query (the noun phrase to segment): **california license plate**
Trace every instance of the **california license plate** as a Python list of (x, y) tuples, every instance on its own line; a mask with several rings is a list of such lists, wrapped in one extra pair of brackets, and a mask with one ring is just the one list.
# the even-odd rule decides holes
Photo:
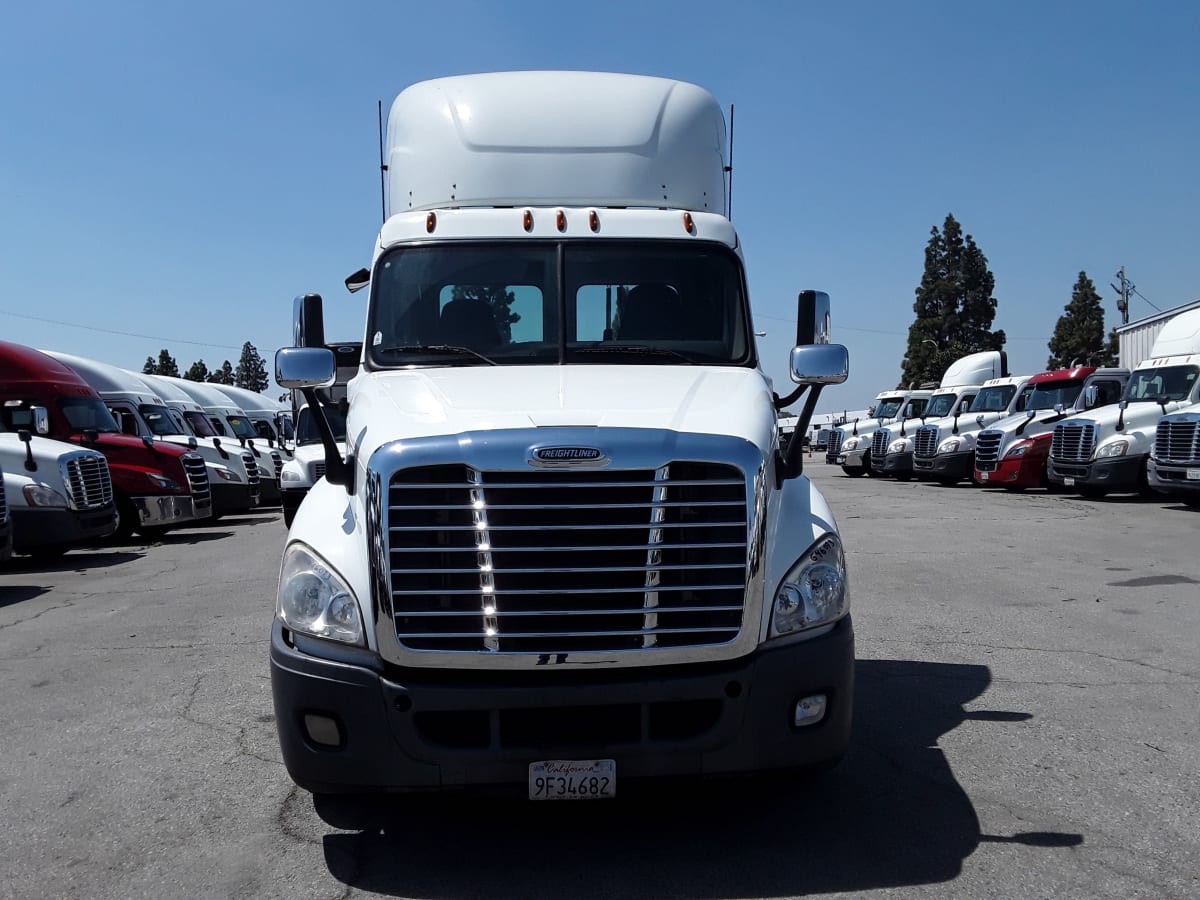
[(1076, 481), (1075, 477), (1071, 477), (1067, 476), (1069, 477), (1064, 477), (1063, 482), (1064, 486), (1074, 486)]
[(982, 471), (979, 473), (980, 477), (980, 481), (984, 482), (988, 481), (989, 477), (989, 472), (985, 471)]
[(1186, 480), (1200, 480), (1200, 468), (1190, 468), (1186, 470)]
[(530, 800), (581, 800), (614, 798), (616, 789), (615, 760), (611, 759), (591, 760), (547, 760), (530, 763), (528, 769), (528, 794)]

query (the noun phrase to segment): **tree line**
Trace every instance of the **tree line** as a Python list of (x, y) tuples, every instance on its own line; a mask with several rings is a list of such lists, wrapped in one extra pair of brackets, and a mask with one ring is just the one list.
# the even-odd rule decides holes
[(265, 363), (252, 343), (246, 341), (243, 345), (238, 365), (234, 368), (228, 358), (215, 370), (209, 370), (203, 359), (197, 360), (182, 374), (175, 359), (166, 348), (161, 349), (157, 361), (148, 355), (142, 370), (143, 374), (152, 374), (181, 377), (187, 380), (235, 386), (260, 393), (267, 389), (270, 384)]
[[(900, 387), (927, 382), (938, 382), (951, 363), (970, 353), (1001, 349), (1006, 341), (1003, 330), (991, 330), (998, 302), (993, 295), (994, 280), (985, 255), (952, 215), (948, 214), (940, 230), (934, 225), (925, 250), (925, 267), (913, 306), (916, 316), (909, 330), (907, 352), (903, 361)], [(1077, 365), (1110, 366), (1117, 364), (1117, 335), (1113, 329), (1105, 339), (1104, 311), (1093, 281), (1081, 270), (1047, 347), (1051, 350), (1046, 369), (1062, 368)]]

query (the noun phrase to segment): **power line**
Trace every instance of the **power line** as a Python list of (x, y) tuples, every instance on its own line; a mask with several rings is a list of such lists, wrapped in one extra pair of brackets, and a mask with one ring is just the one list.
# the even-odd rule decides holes
[(1150, 301), (1135, 287), (1131, 286), (1132, 292), (1138, 296), (1155, 310), (1161, 312), (1162, 310)]
[(168, 344), (185, 344), (216, 349), (242, 350), (242, 348), (231, 345), (227, 345), (175, 338), (167, 338), (159, 336), (116, 330), (28, 315), (0, 309), (0, 314), (22, 319), (97, 332), (148, 339)]
[[(868, 333), (908, 338), (907, 332), (899, 332), (848, 326), (837, 324), (835, 330)], [(794, 323), (794, 319), (766, 314), (754, 313), (754, 319), (769, 319), (786, 322)], [(1037, 337), (1014, 336), (1006, 334), (1006, 340), (1011, 340), (1045, 342), (1045, 338)]]

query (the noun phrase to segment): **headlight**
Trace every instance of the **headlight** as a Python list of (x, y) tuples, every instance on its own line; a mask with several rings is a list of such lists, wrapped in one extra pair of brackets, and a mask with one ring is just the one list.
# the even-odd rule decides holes
[(214, 470), (218, 476), (226, 481), (238, 483), (241, 483), (242, 479), (237, 473), (225, 468), (215, 468)]
[(1029, 440), (1025, 440), (1013, 445), (1005, 454), (1005, 458), (1013, 458), (1020, 457), (1026, 454), (1031, 447), (1033, 442)]
[(180, 488), (177, 482), (166, 476), (154, 473), (146, 472), (145, 474), (149, 481), (157, 487), (164, 490), (175, 491), (179, 491)]
[(296, 469), (285, 467), (282, 472), (280, 477), (282, 482), (300, 482), (304, 480), (302, 473)]
[(902, 439), (891, 442), (887, 450), (888, 454), (897, 453), (901, 453), (906, 451), (908, 442), (906, 439)]
[(938, 450), (938, 453), (950, 453), (958, 451), (960, 446), (961, 440), (957, 438), (953, 438), (942, 443)]
[(360, 645), (364, 645), (362, 617), (355, 597), (343, 579), (335, 572), (313, 551), (299, 543), (292, 543), (285, 549), (277, 595), (277, 613), (289, 629), (309, 635)]
[(836, 535), (826, 534), (815, 543), (789, 571), (775, 592), (771, 619), (770, 636), (776, 637), (832, 623), (846, 614), (849, 603), (844, 555), (840, 540)]
[(857, 437), (851, 437), (844, 442), (840, 448), (844, 451), (848, 451), (856, 449), (862, 439)]
[[(23, 494), (27, 503), (34, 507), (67, 507), (69, 502), (57, 491), (44, 484), (28, 484), (23, 487)], [(3, 490), (2, 484), (0, 490)]]
[(1126, 454), (1129, 444), (1128, 440), (1116, 440), (1096, 450), (1096, 459), (1107, 457), (1122, 456)]

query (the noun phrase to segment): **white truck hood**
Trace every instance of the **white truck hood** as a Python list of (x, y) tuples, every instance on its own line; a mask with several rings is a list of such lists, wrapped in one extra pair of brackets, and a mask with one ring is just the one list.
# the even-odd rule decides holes
[[(753, 443), (765, 454), (776, 439), (776, 418), (767, 381), (758, 370), (732, 367), (678, 366), (565, 366), (446, 367), (363, 373), (349, 383), (351, 401), (347, 432), (359, 459), (366, 459), (379, 445), (399, 437), (411, 438), (458, 434), (471, 431), (554, 427), (558, 426), (647, 428), (739, 437)], [(384, 426), (372, 432), (373, 423)]]

